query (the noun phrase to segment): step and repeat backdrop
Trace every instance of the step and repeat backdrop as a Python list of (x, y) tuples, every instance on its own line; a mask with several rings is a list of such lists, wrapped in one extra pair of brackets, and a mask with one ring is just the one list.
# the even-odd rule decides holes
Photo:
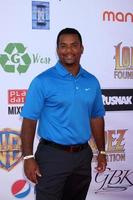
[[(106, 109), (105, 124), (105, 129), (106, 145), (108, 164), (106, 171), (99, 175), (95, 169), (96, 163), (96, 147), (93, 140), (89, 141), (94, 151), (94, 156), (92, 166), (93, 179), (86, 200), (114, 200), (117, 196), (117, 200), (133, 199), (133, 103), (133, 6), (133, 0), (77, 0), (25, 0), (21, 1), (15, 0), (1, 0), (0, 3), (0, 96), (0, 190), (0, 199), (7, 200), (15, 200), (19, 199), (30, 200), (35, 198), (35, 194), (34, 185), (27, 180), (23, 172), (23, 163), (21, 149), (20, 133), (22, 120), (19, 116), (24, 103), (27, 90), (32, 79), (38, 74), (54, 65), (58, 59), (56, 53), (56, 38), (59, 31), (66, 27), (72, 27), (78, 29), (82, 36), (85, 50), (81, 60), (82, 66), (88, 71), (96, 76), (100, 82), (102, 90), (103, 100)], [(35, 142), (35, 149), (38, 142), (37, 136)]]

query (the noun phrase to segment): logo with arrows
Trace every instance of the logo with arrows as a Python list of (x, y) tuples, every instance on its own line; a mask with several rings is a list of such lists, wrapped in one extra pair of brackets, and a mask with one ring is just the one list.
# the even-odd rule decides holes
[(21, 43), (9, 43), (4, 50), (5, 54), (0, 54), (0, 64), (5, 72), (14, 73), (17, 71), (17, 72), (21, 74), (21, 73), (25, 73), (28, 69), (31, 63), (31, 59), (27, 52), (26, 51), (26, 47)]

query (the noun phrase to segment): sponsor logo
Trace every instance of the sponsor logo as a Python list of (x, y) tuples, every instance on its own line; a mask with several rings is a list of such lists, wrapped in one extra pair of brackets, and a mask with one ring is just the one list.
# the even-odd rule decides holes
[(25, 180), (21, 179), (23, 180), (19, 180), (14, 183), (13, 184), (11, 188), (11, 191), (14, 197), (19, 198), (23, 198), (27, 196), (30, 192), (31, 188), (30, 184)]
[(8, 106), (8, 115), (19, 115), (21, 113), (23, 106)]
[[(12, 89), (8, 90), (8, 104), (11, 104), (11, 106), (8, 106), (8, 115), (15, 115), (20, 114), (23, 107), (24, 106), (20, 106), (20, 104), (24, 104), (26, 96), (26, 94), (27, 90), (25, 89)], [(12, 106), (15, 105), (16, 105), (17, 103), (17, 106)]]
[(0, 132), (0, 168), (4, 169), (8, 171), (9, 171), (15, 167), (20, 161), (22, 157), (21, 146), (21, 144), (20, 133), (17, 131), (9, 129), (5, 129), (1, 131)]
[(129, 110), (133, 110), (133, 89), (103, 89), (102, 91), (102, 95), (103, 101), (105, 108), (106, 111), (120, 111)]
[(133, 22), (133, 13), (127, 12), (128, 13), (118, 12), (108, 11), (104, 11), (103, 14), (103, 21), (119, 22)]
[(23, 104), (25, 101), (26, 94), (27, 90), (23, 89), (19, 89), (21, 90), (17, 89), (13, 90), (12, 88), (12, 90), (8, 90), (8, 104)]
[[(125, 156), (125, 135), (126, 135), (128, 130), (126, 129), (119, 129), (117, 130), (109, 130), (105, 131), (105, 142), (106, 146), (107, 160), (109, 162), (118, 162), (125, 161), (126, 157)], [(95, 142), (93, 138), (91, 138), (90, 142), (89, 142), (94, 154), (93, 158), (93, 162), (97, 162), (97, 148)]]
[(0, 57), (0, 63), (2, 67), (5, 72), (10, 72), (14, 73), (15, 71), (15, 70), (20, 73), (24, 73), (28, 70), (30, 63), (31, 65), (31, 60), (27, 52), (26, 53), (26, 49), (22, 43), (9, 43), (4, 50), (5, 54), (1, 54)]
[(26, 47), (21, 43), (8, 43), (4, 50), (4, 54), (0, 54), (0, 65), (4, 71), (10, 73), (14, 73), (18, 72), (19, 74), (24, 73), (26, 73), (29, 68), (30, 65), (33, 64), (50, 64), (50, 57), (44, 57), (37, 53), (30, 55), (28, 52), (27, 54)]
[(95, 177), (95, 181), (97, 184), (99, 188), (97, 189), (95, 193), (99, 193), (116, 192), (121, 192), (126, 190), (133, 186), (133, 172), (132, 170), (124, 169), (123, 170), (119, 169), (120, 170), (116, 169), (107, 168), (105, 172), (101, 174), (102, 173), (97, 173)]
[(49, 7), (49, 2), (37, 1), (33, 1), (32, 4), (32, 29), (42, 29), (46, 30), (50, 29), (50, 22)]
[(115, 65), (114, 78), (117, 79), (133, 79), (133, 47), (123, 46), (122, 48), (122, 42), (120, 42), (120, 43), (113, 47), (115, 47), (115, 55), (114, 57), (115, 61)]

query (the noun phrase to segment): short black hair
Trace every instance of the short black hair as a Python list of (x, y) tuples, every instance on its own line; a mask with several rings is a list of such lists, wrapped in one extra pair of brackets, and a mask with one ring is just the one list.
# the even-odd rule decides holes
[(82, 39), (81, 35), (78, 30), (77, 30), (73, 28), (64, 28), (66, 29), (62, 29), (58, 34), (57, 39), (57, 48), (59, 45), (59, 39), (61, 35), (66, 34), (76, 34), (78, 37), (80, 41), (80, 42), (82, 46)]

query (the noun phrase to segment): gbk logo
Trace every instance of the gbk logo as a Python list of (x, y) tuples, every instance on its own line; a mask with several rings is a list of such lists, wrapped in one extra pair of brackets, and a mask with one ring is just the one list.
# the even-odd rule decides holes
[(0, 132), (0, 168), (2, 168), (8, 171), (10, 170), (21, 160), (22, 156), (21, 145), (21, 141), (19, 132), (9, 129), (5, 129), (1, 131)]
[(17, 72), (21, 73), (25, 73), (28, 69), (30, 64), (31, 64), (31, 59), (28, 54), (27, 52), (26, 54), (26, 49), (22, 43), (9, 43), (6, 47), (4, 51), (6, 53), (4, 54), (0, 54), (0, 64), (5, 72), (13, 73), (17, 71)]
[(101, 193), (110, 192), (121, 192), (126, 190), (133, 186), (133, 172), (132, 170), (124, 169), (123, 170), (119, 169), (114, 170), (116, 169), (107, 168), (105, 172), (103, 174), (97, 173), (95, 177), (95, 181), (98, 185), (99, 187), (95, 193), (98, 193), (103, 192)]

